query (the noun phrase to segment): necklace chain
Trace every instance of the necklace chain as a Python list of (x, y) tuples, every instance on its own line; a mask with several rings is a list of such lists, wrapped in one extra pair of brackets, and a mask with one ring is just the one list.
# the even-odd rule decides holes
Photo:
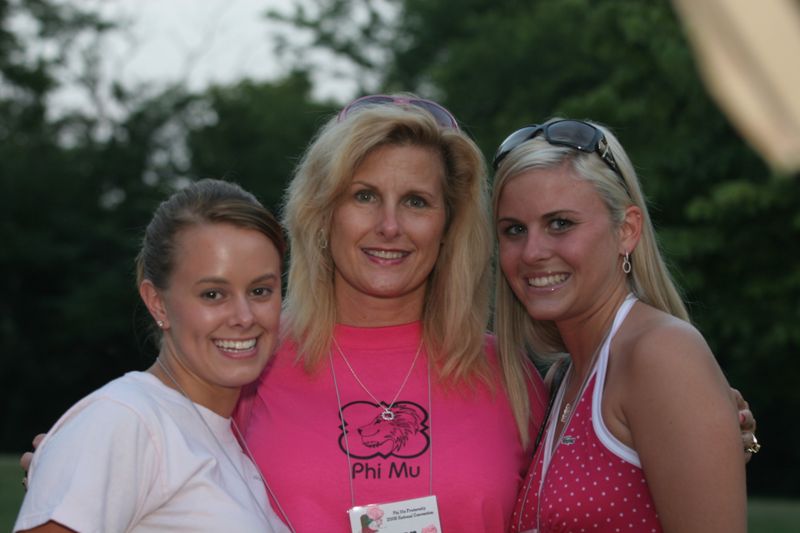
[(560, 419), (561, 423), (566, 423), (566, 422), (568, 418), (571, 413), (572, 405), (570, 402), (566, 402), (566, 403), (563, 409)]
[[(355, 489), (351, 475), (352, 471), (352, 466), (348, 435), (346, 427), (340, 393), (332, 356), (329, 350), (328, 357), (335, 391), (337, 400), (337, 405), (343, 433), (345, 446), (348, 474), (349, 486), (352, 506), (355, 507)], [(428, 359), (427, 370), (428, 417), (429, 439), (429, 494), (433, 495), (433, 442), (432, 419), (432, 395), (430, 359)], [(381, 404), (375, 398), (358, 379), (355, 373), (348, 363), (348, 366), (356, 379), (365, 391), (374, 399), (376, 403)], [(334, 337), (333, 341), (346, 363), (347, 360)], [(411, 373), (410, 369), (404, 382), (394, 400), (396, 400), (403, 388)], [(412, 363), (412, 370), (422, 345), (422, 340)], [(393, 402), (389, 407), (395, 403)]]
[[(216, 435), (193, 401), (160, 358), (157, 356), (156, 361), (160, 368), (176, 387), (177, 389), (189, 402), (194, 411), (198, 416), (222, 452), (244, 483), (249, 493), (254, 500), (267, 521), (267, 525), (273, 530), (267, 511), (253, 492), (243, 473), (237, 468), (234, 461), (228, 454), (224, 446), (219, 441)], [(244, 452), (255, 468), (266, 490), (277, 506), (287, 524), (290, 531), (294, 532), (295, 530), (279, 502), (277, 498), (258, 467), (248, 446), (236, 422), (231, 417), (231, 424), (235, 431), (237, 439), (242, 447)], [(265, 505), (270, 505), (268, 500)]]
[[(566, 424), (571, 418), (574, 408), (579, 401), (587, 385), (598, 357), (599, 352), (605, 341), (605, 337), (595, 350), (589, 364), (588, 369), (581, 382), (581, 384), (572, 402), (564, 402), (564, 406), (560, 418), (560, 422), (565, 425), (562, 429), (562, 433), (566, 428)], [(570, 360), (567, 379), (565, 379), (565, 396), (573, 374), (574, 366)], [(562, 398), (562, 402), (567, 398)]]
[(416, 352), (409, 369), (397, 392), (390, 403), (381, 407), (382, 403), (363, 383), (354, 370), (337, 341), (333, 336), (332, 341), (356, 381), (361, 387), (374, 401), (382, 409), (381, 418), (387, 421), (393, 420), (395, 415), (391, 410), (408, 381), (421, 351), (423, 340), (421, 339)]

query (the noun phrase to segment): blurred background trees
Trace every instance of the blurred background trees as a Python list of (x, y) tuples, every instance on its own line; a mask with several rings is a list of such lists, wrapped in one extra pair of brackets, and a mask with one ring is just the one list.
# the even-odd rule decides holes
[[(318, 50), (352, 64), (361, 92), (410, 91), (436, 99), (452, 110), (489, 158), (503, 136), (520, 126), (556, 115), (597, 120), (614, 128), (638, 168), (664, 248), (699, 324), (732, 384), (742, 390), (755, 409), (764, 450), (747, 469), (752, 493), (797, 497), (800, 430), (785, 422), (800, 409), (797, 354), (800, 339), (800, 257), (794, 245), (800, 235), (800, 183), (796, 177), (774, 175), (732, 129), (703, 89), (681, 28), (668, 1), (638, 2), (627, 0), (383, 0), (317, 0), (314, 9), (268, 15), (310, 38), (302, 45), (276, 41), (277, 50), (297, 59), (295, 71), (272, 83), (247, 80), (194, 93), (179, 85), (151, 92), (116, 86), (112, 104), (126, 111), (114, 119), (100, 102), (93, 112), (54, 116), (48, 97), (59, 83), (64, 54), (38, 55), (36, 49), (66, 50), (91, 41), (91, 36), (114, 31), (113, 23), (77, 9), (78, 2), (43, 0), (0, 0), (0, 184), (4, 206), (0, 224), (0, 274), (6, 286), (0, 301), (0, 386), (4, 392), (0, 450), (16, 452), (27, 448), (30, 436), (47, 428), (66, 407), (92, 389), (127, 370), (142, 369), (152, 360), (153, 350), (143, 336), (145, 315), (133, 287), (132, 259), (151, 210), (170, 189), (192, 178), (225, 177), (239, 182), (276, 210), (291, 170), (318, 127), (343, 103), (314, 101), (312, 81)], [(12, 21), (21, 16), (36, 22), (36, 37), (20, 35)], [(82, 88), (91, 94), (96, 82), (88, 54)], [(713, 446), (686, 435), (686, 446)]]

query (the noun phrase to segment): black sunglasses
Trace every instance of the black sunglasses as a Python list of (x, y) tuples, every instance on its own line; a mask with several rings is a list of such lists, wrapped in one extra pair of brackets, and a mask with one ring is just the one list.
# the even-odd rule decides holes
[(510, 134), (500, 145), (491, 164), (496, 171), (500, 163), (508, 154), (521, 144), (543, 133), (546, 141), (552, 145), (565, 146), (587, 153), (597, 153), (600, 157), (617, 175), (625, 186), (625, 184), (604, 134), (600, 129), (590, 123), (578, 120), (562, 119), (547, 122), (543, 124), (526, 126)]

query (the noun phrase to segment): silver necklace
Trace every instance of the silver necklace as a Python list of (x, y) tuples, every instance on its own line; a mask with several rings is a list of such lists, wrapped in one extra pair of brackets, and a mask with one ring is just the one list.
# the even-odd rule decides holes
[[(225, 457), (242, 480), (250, 495), (253, 499), (262, 513), (270, 530), (275, 531), (271, 526), (270, 517), (256, 495), (253, 492), (243, 473), (237, 468), (235, 462), (228, 454), (224, 446), (219, 441), (216, 435), (193, 401), (160, 358), (161, 357), (157, 357), (156, 362), (162, 370), (175, 386), (182, 396), (186, 398), (194, 411), (200, 419)], [(294, 533), (296, 531), (289, 520), (288, 516), (283, 509), (257, 465), (249, 448), (244, 438), (235, 421), (231, 417), (231, 423), (236, 433), (239, 442), (248, 458), (256, 468), (259, 476), (270, 497), (272, 498), (279, 510), (290, 531)], [(266, 505), (270, 505), (267, 500)]]
[(362, 388), (374, 401), (377, 406), (382, 409), (381, 418), (387, 421), (393, 420), (395, 416), (391, 409), (394, 405), (409, 379), (422, 348), (423, 340), (421, 339), (415, 355), (413, 359), (410, 367), (400, 387), (390, 403), (382, 406), (382, 402), (379, 401), (375, 395), (373, 395), (360, 379), (354, 370), (337, 341), (333, 336), (332, 341), (356, 381)]
[[(560, 422), (565, 425), (571, 419), (572, 411), (574, 406), (573, 401), (576, 405), (586, 388), (599, 352), (600, 348), (605, 340), (605, 337), (600, 345), (596, 349), (589, 364), (587, 372), (583, 378), (580, 386), (572, 402), (565, 402), (562, 413), (560, 417)], [(572, 377), (573, 366), (570, 360), (570, 366), (568, 370), (568, 374), (565, 380), (565, 395)], [(562, 398), (563, 402), (566, 398)]]
[[(329, 361), (337, 400), (337, 404), (344, 438), (347, 462), (349, 486), (351, 497), (351, 505), (355, 508), (355, 496), (353, 480), (350, 473), (352, 472), (352, 463), (350, 453), (348, 435), (344, 418), (341, 398), (331, 353), (329, 352)], [(433, 485), (433, 444), (432, 421), (432, 397), (430, 359), (428, 359), (427, 370), (428, 410), (429, 450), (429, 495), (433, 494), (432, 483)], [(419, 347), (414, 361), (419, 354)]]
[(566, 422), (568, 418), (571, 413), (572, 405), (570, 402), (566, 402), (560, 418), (561, 423), (566, 423)]

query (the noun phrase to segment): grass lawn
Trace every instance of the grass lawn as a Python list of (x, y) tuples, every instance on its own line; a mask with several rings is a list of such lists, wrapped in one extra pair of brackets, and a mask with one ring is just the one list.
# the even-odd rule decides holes
[[(749, 503), (749, 533), (796, 533), (800, 531), (800, 500), (785, 500), (752, 498)], [(24, 494), (21, 484), (22, 472), (18, 464), (18, 456), (12, 455), (0, 455), (0, 531), (10, 531), (14, 521)]]
[(24, 495), (24, 491), (21, 485), (21, 481), (23, 474), (18, 462), (19, 457), (11, 455), (0, 455), (0, 531), (11, 531), (15, 519)]
[(793, 533), (800, 532), (800, 500), (767, 499), (759, 498), (750, 498), (748, 508), (748, 515), (749, 533)]

